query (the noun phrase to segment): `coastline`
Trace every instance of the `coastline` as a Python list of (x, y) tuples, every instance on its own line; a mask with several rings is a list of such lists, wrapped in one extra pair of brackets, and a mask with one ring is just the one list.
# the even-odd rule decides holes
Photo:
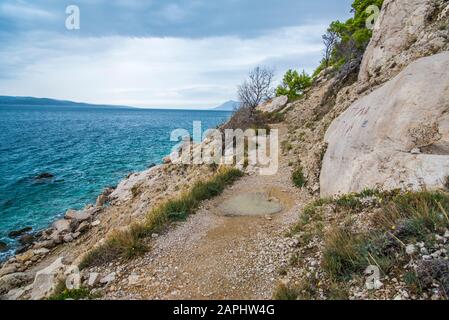
[[(134, 157), (124, 165), (112, 163), (108, 165), (109, 161), (115, 160), (108, 157), (103, 161), (110, 168), (103, 172), (99, 170), (81, 169), (79, 160), (76, 164), (85, 174), (80, 183), (72, 181), (78, 172), (65, 171), (59, 167), (49, 167), (36, 161), (30, 163), (32, 168), (40, 168), (40, 172), (35, 170), (28, 178), (22, 178), (29, 170), (18, 171), (11, 180), (18, 181), (29, 181), (34, 194), (52, 188), (51, 193), (47, 192), (44, 199), (35, 200), (30, 192), (24, 191), (20, 196), (27, 199), (26, 207), (19, 202), (14, 204), (14, 208), (24, 208), (16, 220), (13, 211), (5, 207), (6, 219), (2, 231), (2, 238), (6, 250), (0, 253), (1, 258), (0, 263), (4, 262), (15, 254), (22, 253), (59, 219), (64, 217), (68, 210), (75, 208), (80, 211), (95, 205), (97, 198), (110, 186), (117, 186), (130, 175), (144, 171), (156, 165), (162, 164), (165, 156), (171, 152), (174, 145), (170, 143), (165, 143), (160, 147), (154, 143), (141, 143), (139, 139), (132, 139), (133, 145), (142, 146), (141, 150), (150, 150), (133, 153)], [(222, 123), (228, 119), (230, 114), (226, 112), (212, 113), (199, 113), (186, 118), (183, 112), (176, 119), (181, 118), (179, 125), (183, 127), (186, 126), (186, 120), (197, 118), (202, 120), (206, 127), (213, 127), (218, 123)], [(108, 152), (108, 148), (103, 147), (104, 151), (95, 152), (96, 156), (81, 158), (84, 164), (96, 164), (95, 158)], [(37, 176), (41, 171), (51, 173), (54, 178), (40, 182), (32, 180), (33, 175)], [(161, 117), (167, 117), (159, 110), (155, 119), (155, 124), (149, 127), (150, 131), (159, 126)], [(91, 188), (84, 187), (91, 179), (96, 184)], [(176, 124), (167, 127), (167, 138), (170, 132)], [(150, 113), (144, 113), (149, 117), (154, 117), (153, 110), (149, 110)], [(117, 154), (123, 158), (125, 152), (112, 153)], [(51, 206), (41, 205), (52, 200)], [(19, 185), (16, 187), (29, 188), (28, 185)], [(33, 216), (27, 216), (25, 212), (33, 212)], [(126, 138), (127, 131), (122, 133), (123, 139)], [(34, 229), (25, 231), (21, 229), (30, 227)], [(72, 153), (79, 156), (79, 149)], [(62, 112), (66, 110), (62, 108), (56, 112)], [(15, 232), (14, 238), (8, 235)], [(10, 195), (5, 192), (5, 199)], [(52, 116), (55, 109), (51, 109)], [(10, 166), (10, 170), (14, 170), (14, 167)], [(98, 192), (91, 192), (95, 188)], [(135, 124), (141, 125), (141, 121)], [(169, 113), (168, 116), (175, 117)]]

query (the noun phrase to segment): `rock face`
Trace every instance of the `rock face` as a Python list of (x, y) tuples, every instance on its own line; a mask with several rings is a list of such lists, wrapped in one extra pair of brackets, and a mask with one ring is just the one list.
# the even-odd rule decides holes
[[(365, 53), (360, 70), (359, 80), (366, 81), (378, 74), (384, 73), (388, 68), (392, 68), (397, 65), (406, 65), (411, 61), (415, 60), (420, 57), (427, 56), (447, 49), (447, 29), (439, 28), (447, 19), (446, 11), (448, 7), (447, 1), (443, 0), (385, 0), (383, 6), (380, 16), (376, 23), (371, 41)], [(434, 28), (431, 24), (435, 24)]]
[(288, 97), (286, 96), (281, 96), (272, 99), (258, 106), (257, 109), (258, 110), (262, 112), (273, 113), (271, 112), (276, 112), (280, 110), (286, 106), (288, 102)]
[(62, 262), (63, 258), (58, 258), (48, 267), (37, 272), (32, 286), (31, 299), (34, 300), (40, 300), (45, 298), (49, 296), (53, 293), (56, 288), (61, 276), (66, 268)]
[(324, 158), (320, 180), (321, 192), (323, 196), (352, 192), (358, 192), (364, 189), (377, 187), (387, 189), (397, 188), (418, 189), (424, 186), (431, 188), (442, 186), (449, 174), (449, 52), (420, 59), (410, 65), (397, 76), (370, 94), (357, 101), (332, 123), (325, 136), (328, 148)]
[(13, 273), (4, 276), (0, 278), (0, 295), (2, 295), (6, 293), (10, 290), (14, 288), (18, 287), (22, 285), (28, 281), (31, 280), (30, 275), (26, 273)]

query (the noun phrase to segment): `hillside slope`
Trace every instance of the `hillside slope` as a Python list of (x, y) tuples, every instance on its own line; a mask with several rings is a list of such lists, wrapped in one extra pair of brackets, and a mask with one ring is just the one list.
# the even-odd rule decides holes
[[(117, 299), (173, 298), (310, 299), (446, 299), (449, 288), (449, 267), (447, 254), (449, 239), (449, 193), (444, 189), (413, 192), (397, 190), (376, 190), (376, 180), (366, 179), (361, 193), (322, 198), (320, 193), (333, 194), (339, 191), (354, 191), (352, 177), (332, 169), (332, 161), (349, 161), (354, 141), (363, 145), (368, 138), (381, 139), (382, 130), (373, 131), (368, 137), (353, 132), (353, 140), (340, 137), (345, 129), (363, 127), (366, 123), (353, 115), (368, 103), (379, 108), (391, 106), (395, 101), (376, 99), (379, 94), (401, 94), (395, 103), (401, 106), (402, 101), (422, 104), (429, 100), (428, 121), (439, 120), (438, 136), (446, 137), (449, 127), (446, 120), (447, 54), (449, 43), (449, 4), (447, 0), (386, 0), (372, 39), (361, 63), (355, 63), (349, 68), (323, 70), (303, 97), (283, 110), (284, 122), (273, 127), (281, 129), (282, 149), (280, 170), (274, 176), (256, 176), (254, 167), (247, 167), (245, 177), (218, 193), (214, 179), (220, 171), (215, 166), (186, 166), (169, 163), (130, 176), (114, 190), (105, 190), (96, 203), (78, 212), (68, 212), (66, 217), (41, 234), (26, 251), (6, 262), (0, 271), (0, 293), (7, 299), (43, 298), (56, 293), (64, 293), (56, 297), (70, 297), (72, 290), (57, 292), (57, 283), (69, 275), (80, 281), (86, 298), (98, 297)], [(228, 216), (224, 206), (237, 198), (239, 207), (255, 206), (247, 197), (255, 193), (263, 194), (265, 206), (281, 205), (282, 210), (256, 216)], [(189, 191), (194, 185), (201, 191), (207, 189), (199, 182), (211, 179), (214, 198), (201, 196), (204, 201), (191, 200)], [(147, 222), (149, 216), (165, 227), (149, 233), (135, 224)], [(392, 111), (373, 108), (370, 120), (388, 122), (391, 117), (376, 120)], [(406, 164), (386, 162), (394, 172), (403, 172)], [(367, 285), (368, 271), (378, 269), (372, 288)], [(188, 217), (180, 212), (193, 203), (199, 207)], [(292, 173), (300, 172), (301, 188), (293, 186)], [(413, 75), (420, 79), (419, 94), (413, 92)], [(418, 176), (429, 173), (413, 165), (410, 169)], [(332, 158), (339, 147), (344, 149), (343, 156), (336, 160)], [(440, 82), (434, 86), (424, 83), (428, 76)], [(173, 206), (168, 217), (161, 214), (167, 206)], [(413, 105), (413, 114), (419, 115), (420, 105)], [(347, 177), (349, 188), (338, 187)], [(389, 188), (402, 187), (399, 180)], [(407, 100), (416, 95), (421, 97), (416, 100)], [(409, 122), (415, 118), (399, 117)], [(393, 124), (393, 132), (401, 126)], [(404, 81), (391, 80), (396, 76)], [(368, 146), (375, 150), (379, 145)]]

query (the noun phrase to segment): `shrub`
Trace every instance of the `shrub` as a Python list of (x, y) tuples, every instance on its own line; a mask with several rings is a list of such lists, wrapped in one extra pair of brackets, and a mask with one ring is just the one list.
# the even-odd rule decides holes
[(274, 293), (273, 298), (275, 300), (286, 301), (293, 300), (297, 300), (300, 294), (300, 293), (299, 289), (294, 287), (288, 286), (284, 284), (279, 284)]
[(90, 293), (90, 291), (86, 288), (82, 287), (79, 289), (74, 289), (70, 290), (66, 288), (64, 281), (60, 281), (57, 285), (54, 294), (49, 297), (48, 300), (87, 300), (91, 300), (99, 298), (99, 295), (95, 295)]
[(292, 175), (292, 179), (293, 183), (296, 187), (301, 188), (305, 187), (307, 183), (307, 181), (303, 173), (303, 171), (302, 167), (300, 167), (294, 171)]
[(320, 65), (314, 73), (314, 76), (318, 75), (323, 69), (329, 66), (333, 66), (339, 68), (353, 60), (359, 59), (363, 54), (372, 36), (372, 31), (366, 28), (366, 22), (371, 13), (367, 12), (367, 8), (372, 5), (382, 8), (383, 0), (354, 0), (352, 7), (353, 17), (344, 22), (336, 21), (332, 22), (323, 38), (326, 47), (324, 57)]
[(311, 78), (304, 70), (300, 75), (296, 70), (288, 70), (284, 76), (282, 84), (277, 88), (276, 93), (277, 96), (284, 96), (282, 95), (288, 96), (289, 100), (293, 101), (303, 96), (305, 90), (310, 87), (312, 83)]
[(241, 106), (232, 116), (227, 123), (220, 127), (222, 130), (229, 129), (234, 129), (232, 130), (240, 129), (244, 131), (248, 129), (253, 129), (255, 130), (260, 129), (264, 129), (268, 131), (270, 129), (268, 125), (271, 121), (270, 116), (264, 113), (258, 111), (254, 108), (251, 107)]

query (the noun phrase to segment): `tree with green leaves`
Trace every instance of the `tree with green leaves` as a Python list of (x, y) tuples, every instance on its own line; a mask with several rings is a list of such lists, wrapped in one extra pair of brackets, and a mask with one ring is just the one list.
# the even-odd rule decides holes
[(289, 100), (292, 101), (297, 99), (301, 97), (306, 89), (311, 86), (312, 80), (310, 76), (304, 71), (300, 74), (295, 70), (288, 70), (284, 76), (282, 84), (277, 88), (276, 93), (277, 96), (281, 96), (283, 95), (288, 96)]
[(349, 19), (345, 22), (337, 21), (332, 22), (323, 38), (325, 49), (325, 53), (321, 64), (313, 75), (316, 76), (320, 71), (329, 66), (334, 66), (339, 68), (345, 64), (361, 58), (372, 36), (372, 30), (367, 27), (367, 22), (372, 22), (373, 11), (371, 6), (381, 8), (384, 0), (354, 0), (352, 7), (353, 17)]

